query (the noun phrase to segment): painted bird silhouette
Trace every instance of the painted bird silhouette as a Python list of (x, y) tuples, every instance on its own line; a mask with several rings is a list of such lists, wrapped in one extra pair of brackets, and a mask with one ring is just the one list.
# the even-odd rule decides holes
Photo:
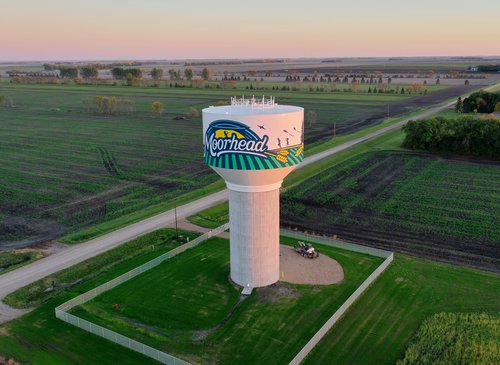
[(266, 128), (262, 125), (257, 125), (259, 128), (260, 129), (266, 130)]
[(287, 130), (283, 130), (283, 132), (288, 134), (289, 135), (293, 137), (293, 135), (289, 132)]

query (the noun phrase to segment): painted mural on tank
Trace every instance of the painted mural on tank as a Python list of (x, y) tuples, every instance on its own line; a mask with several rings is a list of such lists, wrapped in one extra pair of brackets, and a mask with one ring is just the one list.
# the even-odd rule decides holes
[(256, 122), (249, 125), (236, 121), (223, 119), (211, 122), (206, 130), (204, 137), (204, 159), (207, 164), (214, 167), (241, 170), (259, 170), (272, 169), (297, 165), (303, 161), (303, 132), (302, 123), (284, 128), (272, 123)]

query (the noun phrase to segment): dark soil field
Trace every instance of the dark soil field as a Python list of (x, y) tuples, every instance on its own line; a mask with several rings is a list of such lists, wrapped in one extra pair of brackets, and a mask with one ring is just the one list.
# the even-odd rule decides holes
[[(430, 94), (413, 97), (400, 100), (392, 101), (386, 103), (385, 108), (380, 108), (356, 117), (344, 120), (336, 124), (336, 134), (341, 135), (349, 134), (370, 126), (378, 124), (388, 117), (399, 117), (419, 108), (422, 108), (437, 104), (479, 88), (477, 85), (460, 85), (438, 90)], [(333, 135), (333, 125), (322, 125), (315, 129), (315, 133), (306, 140), (309, 143), (323, 140)]]
[(343, 239), (429, 258), (473, 266), (500, 272), (500, 164), (438, 157), (427, 155), (391, 152), (376, 152), (360, 155), (332, 168), (300, 185), (285, 192), (282, 198), (282, 225), (339, 237)]

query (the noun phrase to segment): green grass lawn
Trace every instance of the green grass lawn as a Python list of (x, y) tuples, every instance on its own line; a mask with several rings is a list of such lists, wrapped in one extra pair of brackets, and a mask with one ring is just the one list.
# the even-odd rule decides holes
[(392, 264), (361, 297), (318, 345), (303, 364), (339, 364), (359, 365), (371, 364), (386, 365), (393, 364), (403, 357), (406, 348), (422, 322), (434, 314), (441, 312), (475, 312), (498, 313), (500, 309), (500, 275), (397, 254)]
[[(229, 313), (231, 308), (238, 301), (239, 291), (229, 283), (229, 248), (227, 239), (213, 238), (205, 243), (141, 275), (73, 310), (73, 314), (77, 315), (190, 361), (201, 362), (207, 361), (224, 364), (263, 363), (288, 363), (300, 349), (298, 344), (306, 342), (374, 269), (381, 263), (382, 259), (324, 246), (319, 247), (322, 253), (333, 257), (343, 266), (345, 278), (341, 284), (328, 286), (316, 286), (280, 284), (280, 291), (276, 288), (259, 288), (237, 308), (233, 316), (226, 325), (201, 340), (192, 339), (201, 330), (206, 330), (218, 325)], [(117, 314), (112, 303), (119, 303), (122, 308)], [(283, 239), (283, 242), (297, 243), (293, 240)], [(245, 354), (237, 350), (246, 347)], [(242, 335), (246, 328), (248, 335)], [(269, 346), (271, 342), (279, 346)], [(154, 329), (146, 330), (150, 326)]]

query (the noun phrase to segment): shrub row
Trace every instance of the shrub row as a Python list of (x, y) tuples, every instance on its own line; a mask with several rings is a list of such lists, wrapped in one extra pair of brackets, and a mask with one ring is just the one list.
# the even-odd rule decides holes
[(455, 119), (448, 119), (441, 117), (437, 117), (416, 121), (410, 121), (402, 128), (406, 135), (403, 146), (411, 149), (467, 155), (479, 156), (496, 159), (500, 159), (500, 119), (482, 119), (468, 116)]

